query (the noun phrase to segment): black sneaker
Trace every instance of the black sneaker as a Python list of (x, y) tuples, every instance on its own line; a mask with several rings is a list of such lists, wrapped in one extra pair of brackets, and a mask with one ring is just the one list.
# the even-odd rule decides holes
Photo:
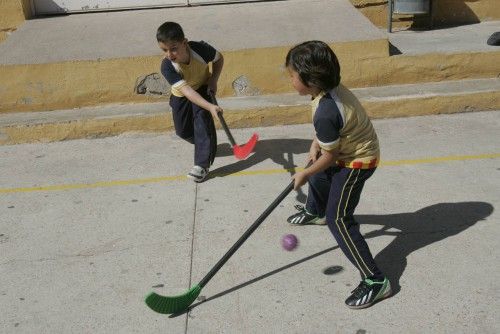
[(299, 212), (291, 216), (287, 219), (287, 222), (294, 225), (325, 225), (326, 223), (325, 217), (319, 217), (319, 216), (308, 213), (304, 207), (300, 205), (295, 205), (295, 207)]
[(196, 182), (202, 182), (207, 178), (209, 170), (208, 168), (205, 168), (195, 165), (187, 175), (187, 177), (192, 179)]
[(346, 300), (345, 302), (348, 307), (354, 309), (359, 309), (368, 307), (372, 305), (378, 301), (387, 297), (392, 294), (391, 286), (389, 281), (386, 277), (381, 281), (376, 281), (366, 278), (359, 285)]

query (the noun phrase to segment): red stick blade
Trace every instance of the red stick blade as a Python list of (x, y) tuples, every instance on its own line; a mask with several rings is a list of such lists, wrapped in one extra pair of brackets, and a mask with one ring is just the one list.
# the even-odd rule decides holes
[(247, 158), (248, 156), (253, 150), (258, 140), (258, 136), (255, 132), (247, 143), (241, 146), (235, 145), (233, 146), (233, 150), (235, 157), (241, 160)]

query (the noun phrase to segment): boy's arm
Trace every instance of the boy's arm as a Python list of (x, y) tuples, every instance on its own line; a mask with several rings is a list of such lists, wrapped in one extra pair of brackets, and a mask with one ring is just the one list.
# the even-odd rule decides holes
[(314, 163), (318, 158), (321, 151), (321, 149), (318, 141), (316, 136), (315, 136), (311, 144), (309, 152), (308, 160), (310, 160)]
[(321, 155), (311, 166), (307, 168), (303, 171), (307, 177), (311, 177), (310, 176), (325, 170), (335, 164), (338, 159), (339, 154), (337, 148), (336, 150), (328, 151), (321, 148)]
[(223, 109), (217, 105), (215, 105), (211, 103), (206, 100), (197, 92), (190, 86), (188, 85), (184, 85), (184, 86), (180, 88), (180, 90), (185, 97), (193, 103), (204, 109), (209, 111), (214, 119), (218, 119), (218, 115), (216, 114), (219, 112), (223, 113)]
[(338, 149), (336, 149), (329, 151), (321, 149), (321, 154), (319, 157), (312, 165), (300, 172), (298, 172), (291, 178), (295, 180), (294, 185), (294, 190), (298, 190), (301, 186), (305, 184), (309, 178), (309, 177), (326, 169), (335, 164), (338, 159), (339, 154), (338, 153)]
[(223, 68), (224, 60), (223, 56), (219, 53), (220, 57), (218, 60), (212, 63), (212, 72), (211, 76), (208, 81), (208, 89), (214, 93), (215, 95), (217, 92), (217, 83)]

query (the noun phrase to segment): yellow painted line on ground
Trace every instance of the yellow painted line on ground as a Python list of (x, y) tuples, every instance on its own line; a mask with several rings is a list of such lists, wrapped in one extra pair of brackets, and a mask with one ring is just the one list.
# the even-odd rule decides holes
[[(16, 188), (0, 188), (0, 193), (17, 193), (43, 191), (57, 191), (77, 189), (82, 189), (123, 186), (152, 183), (156, 183), (170, 181), (185, 180), (188, 178), (182, 174), (176, 176), (172, 176), (126, 180), (104, 181), (92, 183), (70, 184), (47, 186)], [(466, 155), (440, 157), (389, 161), (382, 161), (380, 164), (381, 167), (392, 166), (441, 163), (453, 161), (458, 161), (475, 160), (500, 158), (500, 153), (494, 153), (490, 154)], [(287, 173), (291, 170), (285, 169), (271, 169), (265, 170), (244, 171), (233, 173), (214, 175), (217, 176), (238, 176), (261, 175), (266, 175)], [(297, 168), (294, 170), (301, 170), (304, 168)]]
[(455, 161), (477, 160), (482, 159), (489, 159), (500, 158), (500, 153), (494, 153), (490, 154), (470, 155), (451, 156), (428, 158), (416, 159), (408, 160), (386, 161), (381, 161), (380, 166), (390, 166), (411, 165), (417, 164), (436, 163)]
[(171, 176), (167, 177), (146, 178), (142, 179), (123, 180), (109, 181), (103, 181), (94, 183), (82, 184), (68, 184), (48, 186), (31, 187), (21, 188), (0, 188), (0, 193), (19, 193), (23, 192), (46, 191), (55, 191), (77, 189), (97, 188), (104, 187), (108, 187), (130, 185), (150, 183), (155, 183), (167, 181), (172, 181), (186, 179), (188, 178), (185, 176)]

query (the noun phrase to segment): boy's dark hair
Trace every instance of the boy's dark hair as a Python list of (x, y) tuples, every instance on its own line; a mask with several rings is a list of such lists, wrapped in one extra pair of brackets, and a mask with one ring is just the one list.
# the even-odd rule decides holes
[(165, 43), (170, 42), (180, 42), (185, 39), (183, 30), (181, 26), (177, 23), (173, 22), (164, 22), (158, 29), (156, 35), (157, 41)]
[(308, 87), (313, 86), (317, 87), (324, 91), (330, 90), (338, 86), (340, 82), (340, 66), (337, 57), (331, 48), (324, 42), (313, 40), (299, 44), (290, 49), (286, 57), (285, 66), (291, 68), (297, 72), (302, 82)]

